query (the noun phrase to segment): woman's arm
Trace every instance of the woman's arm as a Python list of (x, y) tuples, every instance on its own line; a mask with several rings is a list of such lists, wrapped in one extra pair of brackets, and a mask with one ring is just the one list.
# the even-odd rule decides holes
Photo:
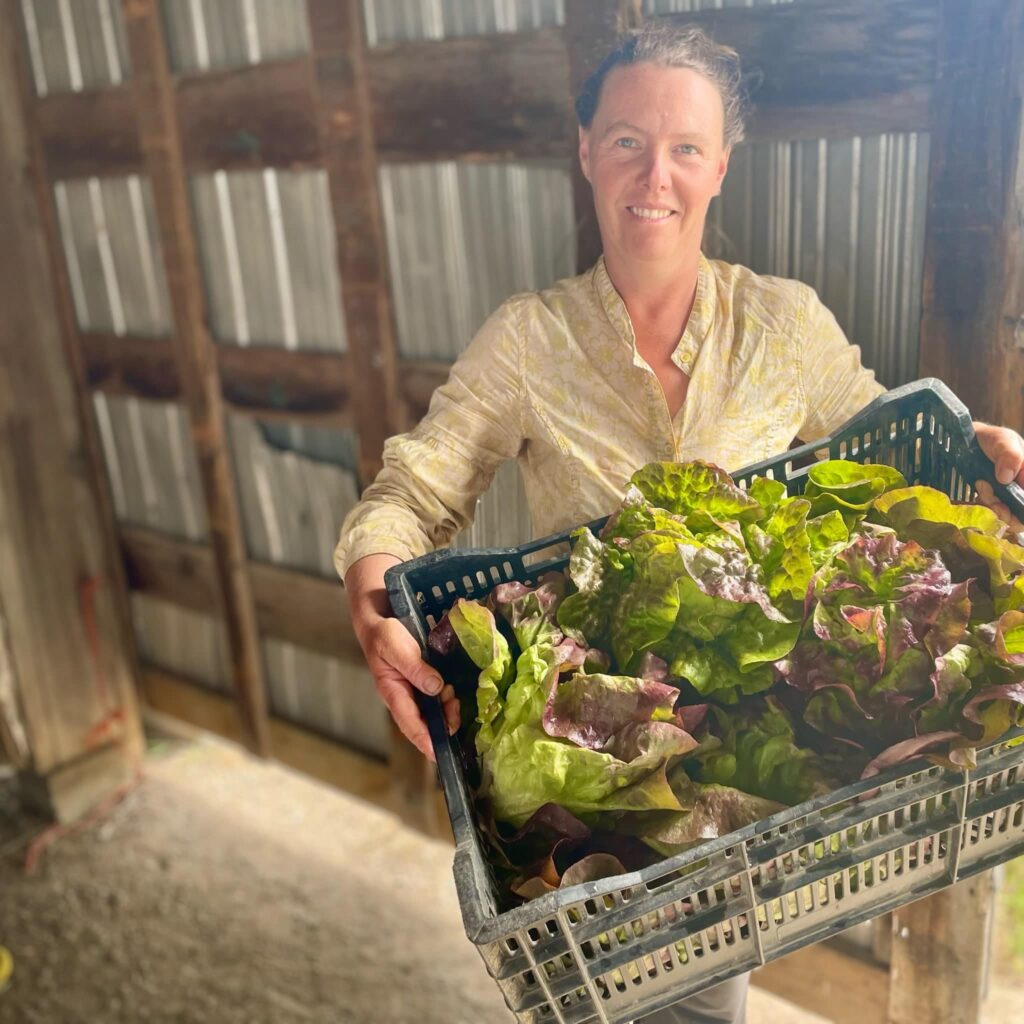
[(477, 500), (490, 484), (499, 463), (518, 454), (523, 441), (523, 417), (517, 320), (514, 303), (510, 300), (489, 319), (454, 366), (447, 382), (434, 393), (427, 416), (412, 432), (389, 439), (385, 446), (383, 468), (344, 522), (334, 561), (347, 590), (352, 623), (380, 696), (403, 734), (428, 757), (434, 759), (429, 736), (415, 701), (413, 689), (441, 697), (450, 731), (459, 725), (459, 705), (453, 691), (421, 657), (418, 643), (391, 613), (383, 577), (387, 568), (446, 544), (454, 534), (472, 522)]

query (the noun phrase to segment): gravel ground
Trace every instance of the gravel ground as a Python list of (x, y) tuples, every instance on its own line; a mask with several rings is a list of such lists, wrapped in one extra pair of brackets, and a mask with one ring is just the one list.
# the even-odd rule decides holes
[[(148, 757), (144, 781), (104, 818), (48, 847), (31, 876), (24, 873), (25, 834), (40, 825), (16, 815), (0, 784), (0, 943), (11, 949), (16, 967), (9, 988), (0, 995), (0, 1024), (164, 1024), (342, 1024), (510, 1024), (512, 1018), (462, 929), (451, 873), (452, 847), (406, 828), (394, 816), (218, 741), (160, 743)], [(812, 1024), (821, 1019), (754, 988), (747, 1024)]]

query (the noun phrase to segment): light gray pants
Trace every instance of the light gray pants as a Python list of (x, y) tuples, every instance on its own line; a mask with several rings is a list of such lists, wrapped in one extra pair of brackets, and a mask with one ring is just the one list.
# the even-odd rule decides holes
[(745, 1024), (747, 993), (750, 974), (744, 974), (728, 980), (714, 987), (687, 997), (678, 1003), (637, 1020), (634, 1024)]

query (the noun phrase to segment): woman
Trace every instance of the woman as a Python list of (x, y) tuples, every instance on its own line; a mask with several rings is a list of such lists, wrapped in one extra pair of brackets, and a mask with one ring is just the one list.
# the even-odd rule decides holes
[[(743, 136), (739, 63), (734, 51), (718, 46), (697, 29), (645, 29), (632, 36), (604, 60), (577, 100), (580, 162), (593, 190), (604, 255), (591, 271), (541, 292), (513, 296), (490, 317), (434, 396), (427, 416), (411, 433), (388, 440), (382, 471), (343, 525), (335, 560), (349, 594), (354, 626), (382, 698), (404, 734), (428, 757), (433, 757), (427, 732), (412, 698), (412, 687), (441, 696), (450, 730), (459, 727), (455, 694), (420, 657), (418, 645), (389, 613), (383, 574), (388, 567), (442, 545), (471, 521), (476, 501), (504, 459), (519, 458), (536, 537), (565, 529), (607, 513), (616, 505), (633, 470), (652, 460), (702, 458), (732, 470), (785, 450), (795, 435), (809, 441), (829, 433), (884, 391), (813, 291), (799, 282), (758, 276), (745, 268), (706, 260), (700, 250), (708, 204), (721, 188), (732, 148)], [(651, 1023), (743, 1020), (747, 980), (741, 977), (643, 1020)], [(1024, 472), (1024, 442), (1011, 431), (979, 425), (979, 439), (1005, 481)]]

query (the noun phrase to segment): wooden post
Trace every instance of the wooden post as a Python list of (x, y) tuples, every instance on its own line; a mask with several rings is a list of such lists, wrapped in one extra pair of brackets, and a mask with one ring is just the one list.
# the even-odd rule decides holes
[(972, 0), (971, 4), (947, 0), (942, 5), (938, 75), (933, 104), (919, 368), (922, 376), (933, 375), (945, 381), (969, 407), (976, 418), (1024, 429), (1024, 90), (1024, 0)]
[[(377, 163), (373, 113), (367, 75), (365, 36), (359, 0), (309, 0), (308, 6), (321, 133), (321, 147), (328, 176), (352, 379), (353, 418), (359, 439), (361, 484), (369, 483), (380, 469), (384, 440), (398, 429), (395, 344), (381, 206), (377, 183)], [(392, 721), (390, 761), (393, 791), (403, 817), (433, 833), (439, 828), (433, 795), (437, 785), (431, 764), (408, 742)]]
[(92, 414), (70, 371), (64, 344), (68, 335), (67, 309), (54, 292), (45, 244), (47, 205), (37, 203), (37, 193), (45, 190), (26, 113), (29, 99), (18, 53), (21, 38), (14, 5), (6, 0), (0, 11), (0, 304), (0, 590), (0, 713), (6, 720), (0, 731), (25, 774), (25, 792), (35, 795), (58, 820), (72, 820), (133, 774), (143, 744), (134, 689), (135, 667), (125, 591), (103, 486), (90, 433)]
[(247, 566), (247, 557), (229, 451), (215, 345), (208, 331), (197, 246), (192, 221), (173, 85), (169, 69), (158, 0), (122, 0), (132, 71), (132, 81), (140, 143), (152, 187), (175, 330), (174, 345), (178, 374), (188, 414), (208, 512), (212, 547), (224, 600), (224, 613), (232, 655), (234, 682), (247, 745), (256, 753), (268, 755), (269, 746), (262, 652)]
[[(611, 49), (623, 31), (640, 25), (642, 20), (640, 0), (566, 0), (565, 17), (565, 36), (569, 65), (570, 92), (573, 100), (587, 78)], [(574, 118), (569, 142), (577, 242), (577, 269), (582, 272), (594, 264), (602, 250), (590, 185), (579, 166), (577, 124)]]
[(889, 983), (887, 1024), (960, 1024), (979, 1021), (989, 963), (988, 946), (994, 902), (993, 874), (988, 871), (932, 896), (894, 911)]

